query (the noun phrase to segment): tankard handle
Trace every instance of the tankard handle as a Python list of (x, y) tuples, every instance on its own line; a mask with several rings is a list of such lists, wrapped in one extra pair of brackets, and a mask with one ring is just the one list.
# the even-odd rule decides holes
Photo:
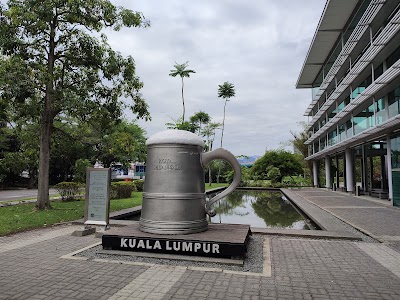
[(207, 214), (212, 217), (216, 215), (215, 211), (211, 209), (211, 206), (217, 201), (234, 191), (234, 190), (239, 184), (241, 180), (241, 168), (239, 163), (234, 155), (230, 152), (222, 148), (220, 148), (215, 150), (201, 154), (201, 160), (203, 167), (207, 165), (210, 161), (217, 159), (221, 159), (225, 160), (230, 163), (234, 170), (234, 177), (232, 182), (228, 188), (211, 199), (206, 203), (206, 207), (205, 209)]

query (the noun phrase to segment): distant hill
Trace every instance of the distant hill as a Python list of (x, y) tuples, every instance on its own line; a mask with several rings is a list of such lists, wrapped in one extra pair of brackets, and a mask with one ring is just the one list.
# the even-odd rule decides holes
[(238, 161), (240, 165), (245, 166), (252, 166), (257, 159), (261, 157), (262, 156), (255, 155), (254, 156), (250, 156), (237, 158)]

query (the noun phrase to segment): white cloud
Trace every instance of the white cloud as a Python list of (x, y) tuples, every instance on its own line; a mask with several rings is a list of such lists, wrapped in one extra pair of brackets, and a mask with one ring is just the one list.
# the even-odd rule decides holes
[[(180, 78), (173, 78), (168, 75), (175, 62), (181, 63), (189, 61), (189, 67), (197, 72), (189, 78), (185, 78), (186, 117), (201, 110), (210, 114), (215, 121), (222, 121), (224, 101), (217, 96), (218, 85), (226, 81), (232, 82), (236, 89), (236, 96), (227, 104), (226, 126), (224, 136), (224, 147), (237, 155), (262, 155), (266, 148), (273, 149), (291, 138), (290, 130), (298, 130), (297, 122), (304, 120), (303, 114), (310, 100), (310, 90), (296, 90), (295, 85), (325, 2), (320, 0), (297, 1), (289, 0), (256, 0), (252, 1), (214, 0), (191, 1), (179, 0), (168, 0), (125, 1), (119, 0), (112, 3), (141, 12), (151, 21), (151, 27), (146, 29), (123, 29), (119, 32), (107, 32), (111, 46), (125, 55), (132, 55), (136, 61), (137, 73), (144, 82), (143, 95), (147, 99), (153, 121), (140, 123), (150, 135), (165, 129), (165, 123), (181, 116), (182, 110)], [(214, 145), (220, 145), (218, 136)], [(134, 117), (127, 111), (128, 117)]]

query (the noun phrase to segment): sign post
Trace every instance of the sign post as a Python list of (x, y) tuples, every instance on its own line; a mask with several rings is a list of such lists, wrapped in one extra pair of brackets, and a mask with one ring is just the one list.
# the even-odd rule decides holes
[(83, 230), (78, 230), (73, 233), (74, 236), (83, 236), (91, 234), (95, 232), (96, 228), (89, 225), (101, 226), (100, 232), (104, 232), (106, 230), (109, 223), (110, 194), (111, 182), (111, 168), (87, 168), (86, 173), (86, 182), (85, 203), (84, 226)]
[(85, 213), (84, 225), (98, 225), (106, 227), (109, 223), (110, 192), (111, 172), (109, 168), (87, 168), (86, 176)]

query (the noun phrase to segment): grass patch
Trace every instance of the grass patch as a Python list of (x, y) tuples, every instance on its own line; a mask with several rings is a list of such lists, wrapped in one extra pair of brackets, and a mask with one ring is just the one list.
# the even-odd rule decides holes
[(211, 186), (207, 183), (205, 184), (205, 188), (206, 190), (213, 189), (219, 187), (226, 187), (229, 185), (226, 183), (212, 183)]
[[(56, 201), (50, 202), (53, 208), (49, 210), (39, 211), (35, 211), (35, 203), (2, 207), (0, 209), (0, 236), (12, 233), (23, 231), (30, 229), (49, 226), (58, 223), (76, 220), (84, 217), (84, 212), (85, 200), (78, 200), (67, 202)], [(132, 198), (111, 200), (110, 205), (110, 211), (116, 211), (141, 205), (142, 201), (142, 192), (132, 192)]]
[[(42, 227), (50, 226), (58, 223), (71, 221), (80, 219), (84, 217), (84, 212), (85, 200), (78, 200), (69, 202), (55, 201), (51, 201), (52, 209), (41, 211), (35, 211), (35, 203), (29, 203), (10, 206), (0, 207), (0, 236)], [(131, 198), (123, 199), (113, 199), (110, 203), (110, 212), (138, 206), (142, 204), (142, 192), (133, 192)], [(214, 182), (210, 187), (207, 182), (205, 188), (207, 190), (223, 186), (229, 185), (225, 183), (216, 184)]]

